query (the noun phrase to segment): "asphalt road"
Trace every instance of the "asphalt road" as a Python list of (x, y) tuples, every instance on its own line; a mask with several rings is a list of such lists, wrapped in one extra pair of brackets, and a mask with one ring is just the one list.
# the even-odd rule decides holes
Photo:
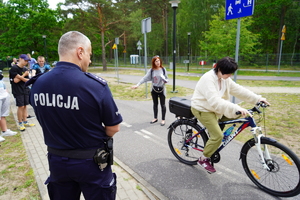
[[(244, 173), (239, 156), (242, 144), (234, 141), (225, 148), (221, 153), (221, 161), (215, 165), (217, 172), (214, 174), (209, 174), (198, 166), (189, 166), (180, 162), (174, 157), (169, 148), (167, 141), (168, 125), (175, 120), (175, 116), (171, 113), (167, 111), (166, 122), (166, 126), (160, 126), (159, 122), (154, 124), (149, 123), (152, 119), (153, 115), (152, 108), (152, 101), (132, 101), (116, 100), (118, 106), (123, 117), (124, 121), (121, 126), (121, 131), (114, 136), (114, 148), (115, 156), (131, 168), (136, 173), (163, 195), (162, 199), (189, 199), (193, 200), (204, 199), (237, 199), (262, 200), (262, 199), (275, 200), (282, 199), (270, 195), (257, 188)], [(286, 199), (300, 199), (300, 196), (292, 198), (283, 198)], [(250, 134), (245, 130), (244, 134)]]

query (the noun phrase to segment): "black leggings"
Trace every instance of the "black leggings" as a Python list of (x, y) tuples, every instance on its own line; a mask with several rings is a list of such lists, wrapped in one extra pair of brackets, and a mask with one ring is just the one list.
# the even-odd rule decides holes
[(153, 90), (152, 89), (151, 94), (153, 102), (153, 108), (154, 114), (154, 118), (157, 119), (158, 113), (158, 97), (160, 100), (161, 107), (162, 111), (162, 120), (165, 120), (166, 111), (165, 98), (164, 91), (163, 91), (160, 93), (158, 93)]

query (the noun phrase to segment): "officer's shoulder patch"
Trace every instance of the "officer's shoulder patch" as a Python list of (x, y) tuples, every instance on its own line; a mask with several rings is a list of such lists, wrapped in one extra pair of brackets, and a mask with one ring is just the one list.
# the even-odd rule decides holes
[(95, 75), (96, 74), (88, 73), (90, 72), (85, 72), (85, 75), (95, 80), (103, 85), (107, 85), (107, 81), (100, 77)]

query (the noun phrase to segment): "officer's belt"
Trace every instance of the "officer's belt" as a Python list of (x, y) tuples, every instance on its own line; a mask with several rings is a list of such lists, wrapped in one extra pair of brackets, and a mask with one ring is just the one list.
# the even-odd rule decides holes
[(69, 158), (82, 159), (93, 159), (93, 157), (95, 154), (97, 149), (74, 149), (70, 150), (62, 149), (58, 149), (52, 148), (48, 146), (47, 148), (48, 152), (55, 155)]

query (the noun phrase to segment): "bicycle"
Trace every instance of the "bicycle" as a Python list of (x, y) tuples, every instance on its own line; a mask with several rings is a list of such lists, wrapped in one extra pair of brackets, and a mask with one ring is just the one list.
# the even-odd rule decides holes
[[(240, 155), (240, 159), (244, 170), (246, 174), (254, 184), (264, 191), (274, 196), (287, 197), (292, 197), (298, 195), (300, 192), (300, 161), (296, 154), (292, 152), (289, 148), (280, 143), (274, 139), (266, 137), (262, 132), (262, 128), (256, 125), (254, 117), (247, 117), (218, 123), (221, 124), (242, 124), (223, 141), (218, 149), (211, 158), (211, 164), (217, 163), (221, 160), (220, 151), (225, 147), (238, 135), (247, 127), (251, 127), (251, 131), (253, 138), (249, 139), (242, 147)], [(172, 105), (172, 99), (171, 97), (169, 104), (170, 111), (175, 114), (177, 118), (168, 128), (168, 144), (171, 150), (171, 151), (178, 160), (188, 165), (196, 165), (199, 158), (202, 154), (205, 145), (210, 135), (206, 133), (206, 128), (199, 124), (197, 119), (191, 114), (190, 107), (190, 102), (184, 103), (181, 105)], [(256, 114), (259, 116), (259, 122), (266, 119), (261, 114), (264, 116), (264, 111), (267, 105), (261, 102), (248, 111), (253, 115)], [(263, 111), (259, 110), (263, 107)]]

